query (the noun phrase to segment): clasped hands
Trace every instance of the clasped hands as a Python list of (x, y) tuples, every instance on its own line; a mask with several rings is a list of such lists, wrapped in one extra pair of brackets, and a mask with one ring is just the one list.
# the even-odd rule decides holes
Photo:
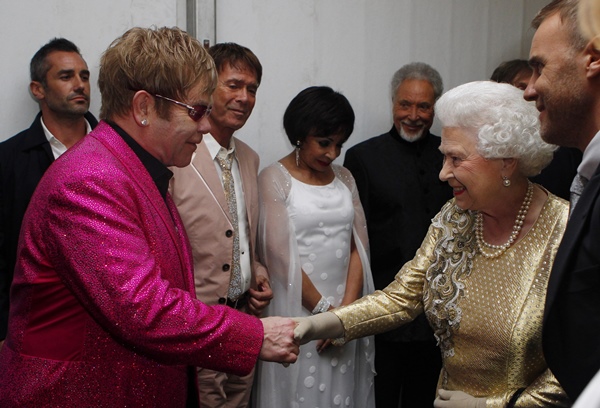
[[(327, 312), (308, 317), (287, 318), (275, 317), (262, 319), (265, 330), (265, 340), (263, 344), (263, 350), (266, 343), (281, 352), (273, 354), (265, 353), (261, 350), (261, 359), (268, 361), (275, 361), (287, 364), (296, 362), (299, 351), (299, 345), (305, 344), (312, 340), (319, 339), (340, 338), (344, 333), (343, 324), (334, 313)], [(462, 391), (454, 391), (439, 389), (438, 395), (433, 404), (434, 408), (486, 408), (486, 398), (474, 397)]]
[(264, 339), (259, 358), (265, 361), (279, 362), (285, 364), (294, 363), (297, 359), (299, 351), (299, 346), (315, 339), (323, 339), (338, 338), (342, 336), (344, 332), (343, 325), (337, 316), (331, 312), (327, 312), (308, 317), (287, 318), (279, 317), (269, 317), (261, 319), (264, 329)]

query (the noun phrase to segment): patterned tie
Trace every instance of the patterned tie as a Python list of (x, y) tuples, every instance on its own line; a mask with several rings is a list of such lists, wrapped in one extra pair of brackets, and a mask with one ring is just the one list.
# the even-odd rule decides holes
[(233, 152), (231, 152), (225, 157), (217, 156), (218, 162), (222, 170), (222, 178), (224, 190), (228, 205), (233, 229), (233, 260), (232, 271), (228, 291), (228, 299), (233, 300), (238, 299), (242, 293), (242, 280), (240, 264), (239, 234), (238, 229), (237, 201), (236, 198), (233, 178), (231, 168), (233, 161)]
[(582, 176), (578, 173), (574, 178), (570, 188), (570, 215), (571, 215), (588, 181), (584, 176)]

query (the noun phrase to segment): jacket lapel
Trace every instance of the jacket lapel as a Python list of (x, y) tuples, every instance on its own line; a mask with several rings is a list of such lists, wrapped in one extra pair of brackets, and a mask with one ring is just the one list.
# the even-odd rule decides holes
[(184, 227), (178, 228), (177, 221), (178, 217), (173, 217), (150, 175), (134, 152), (129, 147), (118, 133), (104, 121), (100, 123), (92, 134), (120, 161), (123, 166), (129, 170), (132, 179), (139, 187), (141, 193), (145, 195), (164, 225), (172, 241), (174, 242), (177, 249), (182, 271), (185, 273), (191, 269), (185, 269), (189, 263), (188, 254), (185, 250), (185, 245), (182, 246), (179, 231)]
[(223, 188), (222, 182), (216, 170), (215, 165), (205, 144), (204, 143), (200, 143), (196, 152), (192, 159), (191, 165), (211, 193), (215, 200), (221, 208), (225, 216), (230, 220), (228, 205)]
[[(564, 285), (563, 281), (568, 273), (573, 268), (573, 258), (576, 254), (584, 229), (587, 224), (589, 213), (599, 195), (600, 185), (600, 166), (586, 186), (569, 220), (554, 262), (548, 286), (546, 304), (551, 305), (555, 299), (560, 287)], [(545, 315), (544, 322), (547, 318), (550, 307), (545, 309)]]
[(252, 176), (253, 169), (247, 155), (243, 153), (244, 146), (236, 140), (236, 148), (237, 152), (236, 157), (240, 171), (240, 175), (242, 182), (242, 190), (244, 194), (245, 210), (246, 210), (248, 225), (251, 232), (252, 230), (252, 216), (251, 218), (252, 210), (251, 206), (252, 198), (254, 193), (253, 189)]

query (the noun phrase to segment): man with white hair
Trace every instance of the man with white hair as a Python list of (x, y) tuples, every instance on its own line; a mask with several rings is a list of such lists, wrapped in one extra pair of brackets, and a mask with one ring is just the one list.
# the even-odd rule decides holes
[[(391, 82), (391, 90), (393, 125), (390, 131), (354, 146), (347, 151), (344, 164), (354, 175), (367, 219), (373, 276), (376, 289), (382, 289), (390, 283), (402, 265), (411, 259), (423, 240), (432, 219), (452, 194), (447, 184), (440, 181), (438, 176), (442, 165), (442, 155), (439, 150), (440, 138), (428, 132), (434, 120), (434, 104), (443, 91), (443, 82), (438, 72), (426, 63), (414, 62), (401, 67), (394, 75)], [(375, 394), (377, 407), (396, 407), (401, 399), (403, 408), (428, 406), (435, 397), (435, 389), (442, 361), (432, 331), (423, 314), (416, 321), (402, 328), (376, 336), (376, 361)]]

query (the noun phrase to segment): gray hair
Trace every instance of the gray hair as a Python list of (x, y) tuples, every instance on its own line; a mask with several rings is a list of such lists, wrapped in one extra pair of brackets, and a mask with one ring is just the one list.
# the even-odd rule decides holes
[(426, 80), (432, 85), (434, 92), (434, 99), (436, 100), (443, 94), (443, 82), (441, 77), (437, 70), (436, 70), (426, 63), (418, 62), (414, 62), (405, 65), (395, 72), (391, 81), (391, 96), (393, 101), (394, 99), (398, 88), (402, 83), (402, 82), (408, 79), (413, 79)]
[(517, 158), (519, 171), (527, 178), (536, 175), (551, 162), (556, 146), (545, 143), (540, 136), (539, 114), (533, 102), (528, 102), (523, 99), (523, 92), (512, 85), (487, 81), (477, 81), (458, 86), (445, 93), (436, 104), (436, 114), (443, 127), (452, 127), (474, 129), (478, 138), (477, 151), (485, 158)]

